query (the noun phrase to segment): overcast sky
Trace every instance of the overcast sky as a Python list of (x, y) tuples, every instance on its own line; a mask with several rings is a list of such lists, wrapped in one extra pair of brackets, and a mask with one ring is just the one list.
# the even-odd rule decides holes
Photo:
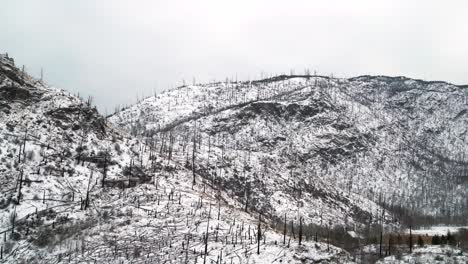
[(51, 84), (85, 96), (92, 94), (100, 109), (112, 111), (115, 105), (134, 103), (136, 97), (180, 85), (183, 79), (191, 82), (194, 77), (199, 81), (223, 80), (237, 75), (238, 79), (259, 78), (262, 73), (285, 73), (294, 68), (298, 74), (309, 68), (323, 74), (345, 77), (367, 74), (402, 75), (431, 80), (444, 80), (458, 84), (468, 84), (468, 1), (396, 0), (389, 1), (363, 0), (324, 1), (224, 0), (166, 0), (86, 0), (74, 1), (52, 0), (3, 0), (0, 5), (0, 53), (9, 52), (19, 66), (23, 64), (36, 77), (44, 67), (45, 79)]

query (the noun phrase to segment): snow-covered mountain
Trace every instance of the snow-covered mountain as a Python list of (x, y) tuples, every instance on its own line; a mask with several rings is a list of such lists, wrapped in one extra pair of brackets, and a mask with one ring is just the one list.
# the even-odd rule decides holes
[[(111, 263), (280, 263), (351, 263), (362, 246), (361, 239), (375, 238), (381, 226), (388, 232), (399, 227), (401, 222), (428, 214), (441, 220), (467, 219), (467, 155), (466, 134), (468, 119), (467, 88), (440, 82), (428, 82), (401, 77), (367, 76), (345, 79), (322, 76), (279, 76), (263, 80), (244, 82), (224, 82), (183, 86), (148, 98), (107, 118), (98, 113), (89, 97), (86, 101), (63, 90), (48, 86), (15, 66), (13, 59), (0, 54), (0, 263), (77, 263), (88, 262)], [(326, 242), (330, 241), (345, 246), (353, 238), (348, 252)]]
[[(326, 223), (347, 225), (372, 221), (391, 222), (419, 215), (428, 215), (449, 220), (457, 216), (467, 215), (468, 153), (467, 137), (468, 119), (468, 88), (443, 82), (429, 82), (402, 77), (366, 76), (344, 79), (321, 76), (283, 76), (248, 82), (224, 82), (180, 87), (148, 98), (111, 116), (110, 121), (154, 144), (162, 144), (161, 153), (170, 153), (172, 160), (184, 165), (213, 185), (226, 190), (249, 211), (259, 211), (273, 217), (304, 217), (306, 222), (322, 225)], [(376, 203), (395, 213), (392, 217), (381, 217), (385, 212)]]
[[(350, 256), (346, 251), (326, 243), (321, 232), (317, 242), (312, 241), (314, 230), (303, 230), (297, 214), (288, 216), (288, 222), (296, 217), (293, 227), (289, 222), (284, 235), (282, 223), (250, 209), (246, 212), (237, 199), (231, 195), (233, 188), (220, 189), (219, 185), (208, 182), (197, 169), (196, 177), (197, 185), (192, 186), (193, 172), (182, 160), (181, 152), (174, 151), (172, 158), (167, 156), (166, 143), (141, 140), (115, 128), (93, 107), (90, 99), (86, 102), (66, 91), (48, 86), (14, 66), (14, 60), (1, 54), (0, 64), (0, 262), (15, 263), (80, 263), (84, 262), (107, 263), (191, 263), (206, 262), (232, 263), (315, 262), (350, 263)], [(336, 207), (345, 206), (349, 198), (337, 198)], [(298, 229), (304, 236), (299, 246)], [(199, 141), (195, 141), (199, 149), (202, 145)], [(232, 158), (230, 152), (224, 159)]]

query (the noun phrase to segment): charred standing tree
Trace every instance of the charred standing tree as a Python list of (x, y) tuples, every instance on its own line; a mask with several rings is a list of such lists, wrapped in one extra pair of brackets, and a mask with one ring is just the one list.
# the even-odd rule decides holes
[(294, 221), (291, 221), (291, 231), (294, 239), (296, 239), (295, 233), (294, 230)]
[[(208, 247), (209, 231), (209, 225), (210, 217), (208, 217), (207, 227), (206, 232), (205, 240), (204, 257), (204, 262), (202, 263), (206, 264), (206, 259)], [(210, 206), (210, 210), (209, 214), (211, 214), (211, 204)]]
[(389, 235), (388, 244), (388, 254), (390, 257), (391, 253), (391, 250), (393, 239), (391, 235)]
[(209, 168), (210, 161), (211, 149), (211, 136), (212, 135), (208, 134), (208, 153), (207, 164), (207, 168)]
[(193, 176), (192, 187), (193, 189), (193, 187), (196, 183), (195, 174), (195, 162), (196, 146), (196, 136), (194, 132), (193, 138), (193, 142), (192, 157), (192, 172)]
[(169, 147), (168, 160), (172, 160), (173, 147), (175, 140), (175, 136), (173, 136), (172, 130), (170, 131), (169, 140), (170, 141), (169, 144), (170, 144)]
[(105, 153), (104, 156), (103, 173), (102, 184), (102, 188), (106, 187), (105, 186), (105, 182), (107, 174), (107, 170), (108, 162), (107, 153)]
[(381, 230), (380, 235), (380, 245), (379, 252), (379, 256), (382, 257), (382, 249), (383, 237), (383, 233)]
[(23, 169), (21, 169), (19, 183), (18, 193), (17, 200), (18, 205), (20, 202), (21, 197), (22, 193), (21, 194), (22, 189), (23, 177)]
[(23, 164), (25, 161), (25, 149), (27, 137), (28, 130), (27, 127), (25, 133), (24, 137), (23, 142), (20, 141), (19, 145), (18, 162), (19, 163), (21, 163), (21, 157), (23, 154)]
[(410, 230), (409, 241), (409, 245), (410, 253), (412, 253), (413, 242), (412, 239), (412, 227), (410, 224), (409, 228)]
[(257, 236), (257, 254), (260, 254), (260, 243), (262, 234), (261, 231), (261, 215), (259, 215), (258, 227)]
[(247, 212), (248, 212), (249, 199), (250, 195), (250, 187), (248, 183), (247, 184), (246, 182), (244, 191), (245, 201), (245, 206), (244, 211)]
[(284, 224), (283, 237), (283, 245), (287, 244), (286, 243), (286, 239), (287, 227), (287, 221), (286, 212), (285, 214)]
[(218, 210), (217, 219), (219, 222), (220, 218), (220, 201), (218, 197)]
[[(11, 234), (14, 234), (15, 227), (16, 217), (16, 205), (14, 208), (13, 214), (12, 212), (11, 219), (12, 229)], [(5, 234), (6, 236), (6, 233)]]
[(132, 187), (131, 186), (132, 174), (132, 169), (134, 162), (133, 157), (130, 162), (128, 179), (128, 188)]
[(302, 217), (300, 217), (299, 222), (299, 245), (301, 245), (302, 241)]
[(190, 232), (187, 236), (187, 244), (185, 252), (185, 263), (187, 264), (188, 262), (188, 254), (189, 248), (190, 236)]
[(93, 174), (93, 170), (91, 170), (91, 171), (88, 183), (87, 189), (85, 202), (84, 209), (86, 210), (89, 206), (89, 199), (90, 199), (89, 195), (90, 189), (90, 185), (92, 178)]
[[(81, 160), (83, 149), (83, 145), (85, 137), (85, 135), (84, 131), (82, 131), (82, 135), (80, 141), (79, 147), (77, 149), (78, 154), (77, 157), (77, 164), (79, 164), (82, 159)], [(80, 110), (81, 112), (81, 107)], [(84, 164), (84, 161), (83, 162)]]

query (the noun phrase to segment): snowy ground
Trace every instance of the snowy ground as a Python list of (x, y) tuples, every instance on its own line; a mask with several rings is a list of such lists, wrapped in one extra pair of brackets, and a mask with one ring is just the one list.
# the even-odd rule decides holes
[[(289, 226), (286, 238), (287, 244), (283, 244), (284, 238), (269, 219), (249, 210), (245, 211), (242, 205), (227, 192), (197, 174), (196, 185), (192, 185), (192, 171), (186, 168), (182, 152), (175, 152), (172, 159), (160, 152), (161, 144), (150, 145), (115, 129), (90, 105), (62, 90), (49, 87), (24, 74), (2, 56), (0, 78), (0, 173), (0, 224), (2, 263), (200, 263), (206, 258), (208, 264), (222, 259), (222, 263), (298, 263), (310, 262), (335, 263), (348, 263), (350, 258), (348, 253), (334, 246), (328, 246), (321, 237), (318, 242), (304, 241), (302, 246), (298, 245), (297, 221), (294, 236)], [(260, 223), (260, 240), (257, 235)], [(82, 203), (89, 200), (87, 208)], [(260, 243), (260, 254), (256, 253)]]
[[(110, 121), (136, 135), (153, 135), (147, 139), (161, 142), (170, 135), (175, 141), (175, 153), (183, 144), (182, 163), (189, 159), (192, 137), (196, 137), (201, 147), (197, 154), (199, 168), (207, 173), (209, 177), (220, 178), (232, 184), (231, 189), (241, 203), (249, 193), (238, 191), (245, 189), (249, 182), (261, 182), (253, 194), (264, 210), (278, 216), (288, 213), (305, 217), (306, 221), (321, 225), (328, 222), (341, 225), (361, 223), (372, 219), (398, 225), (398, 220), (388, 215), (381, 217), (382, 210), (376, 204), (385, 202), (389, 207), (411, 208), (422, 214), (433, 214), (447, 212), (460, 216), (466, 215), (468, 206), (466, 198), (468, 181), (463, 177), (467, 162), (468, 90), (444, 82), (427, 82), (400, 77), (366, 76), (347, 79), (328, 78), (323, 76), (297, 77), (281, 76), (275, 79), (253, 82), (221, 82), (180, 87), (148, 98), (112, 116)], [(281, 204), (276, 201), (288, 201)]]
[(422, 248), (415, 248), (413, 254), (404, 254), (401, 256), (390, 256), (383, 259), (377, 262), (379, 264), (387, 263), (396, 264), (411, 263), (409, 264), (424, 263), (456, 264), (468, 263), (468, 254), (461, 251), (461, 250), (450, 247), (438, 246), (426, 246)]
[(346, 159), (354, 151), (360, 152), (365, 146), (364, 137), (354, 135), (357, 131), (349, 122), (349, 118), (336, 112), (336, 108), (330, 103), (317, 84), (324, 84), (325, 78), (293, 78), (278, 81), (261, 83), (218, 83), (196, 86), (181, 87), (149, 98), (111, 117), (110, 121), (133, 133), (138, 134), (145, 130), (156, 135), (146, 140), (155, 141), (157, 145), (170, 135), (175, 138), (174, 155), (181, 164), (185, 164), (193, 148), (190, 142), (196, 134), (199, 147), (196, 152), (197, 170), (204, 172), (205, 177), (223, 181), (226, 189), (233, 193), (242, 204), (249, 195), (256, 204), (249, 204), (275, 217), (282, 217), (286, 213), (297, 221), (301, 217), (308, 223), (312, 223), (322, 226), (329, 225), (358, 225), (368, 220), (390, 222), (391, 217), (387, 214), (382, 215), (383, 210), (374, 202), (356, 192), (345, 189), (340, 185), (341, 181), (335, 174), (339, 171), (338, 167), (323, 169), (331, 162), (323, 159)]
[[(109, 118), (127, 132), (115, 128), (90, 105), (63, 90), (52, 88), (24, 74), (2, 56), (0, 80), (0, 231), (4, 262), (11, 263), (93, 263), (200, 263), (206, 258), (208, 262), (239, 263), (349, 263), (351, 258), (344, 250), (328, 245), (322, 236), (318, 242), (306, 241), (299, 247), (297, 228), (299, 220), (325, 228), (340, 225), (353, 229), (373, 224), (385, 224), (386, 229), (398, 228), (398, 219), (377, 204), (384, 201), (392, 206), (422, 200), (413, 206), (421, 209), (449, 207), (450, 212), (457, 213), (464, 209), (466, 189), (457, 177), (466, 156), (466, 92), (446, 83), (422, 83), (414, 80), (364, 77), (346, 80), (325, 77), (276, 79), (263, 82), (231, 82), (181, 87), (150, 98)], [(285, 245), (281, 226), (284, 216), (295, 225), (295, 232), (288, 226)], [(422, 255), (452, 254), (451, 258), (459, 252), (437, 252), (435, 247)], [(82, 204), (89, 195), (90, 204), (86, 210)], [(359, 232), (352, 230), (350, 234), (359, 238)], [(259, 222), (262, 235), (257, 239)], [(260, 241), (260, 255), (255, 251)], [(109, 156), (104, 168), (102, 159)]]
[[(432, 236), (437, 235), (441, 236), (442, 235), (446, 235), (450, 232), (452, 234), (456, 234), (461, 229), (468, 229), (468, 226), (434, 226), (427, 229), (413, 229), (412, 232), (413, 235), (427, 235)], [(404, 232), (409, 234), (409, 229), (408, 229)]]

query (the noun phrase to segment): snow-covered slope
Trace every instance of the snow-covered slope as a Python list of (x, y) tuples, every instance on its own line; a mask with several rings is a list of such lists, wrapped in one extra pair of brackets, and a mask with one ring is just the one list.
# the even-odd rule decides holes
[[(344, 263), (351, 262), (348, 253), (323, 241), (311, 242), (311, 234), (305, 231), (302, 245), (298, 245), (297, 221), (294, 237), (290, 240), (293, 230), (288, 228), (286, 237), (278, 233), (278, 223), (262, 215), (244, 212), (237, 201), (226, 192), (211, 184), (192, 186), (192, 171), (179, 162), (159, 153), (160, 146), (133, 138), (115, 129), (88, 103), (60, 89), (50, 87), (31, 77), (14, 66), (13, 60), (2, 54), (0, 61), (0, 262), (15, 263), (81, 263), (85, 262), (106, 263), (193, 263), (218, 261), (224, 263), (292, 263), (303, 262)], [(202, 180), (197, 175), (197, 183)]]
[(392, 264), (417, 263), (451, 264), (460, 263), (468, 263), (468, 255), (461, 250), (446, 246), (426, 246), (417, 248), (416, 248), (412, 254), (406, 254), (395, 256), (390, 256), (378, 261), (377, 264), (385, 264), (383, 263)]
[[(126, 173), (125, 168), (129, 165), (131, 158), (137, 156), (140, 144), (137, 140), (127, 139), (110, 127), (95, 108), (63, 90), (47, 86), (16, 68), (13, 59), (4, 56), (0, 58), (0, 162), (0, 231), (6, 240), (11, 235), (17, 240), (27, 239), (33, 242), (42, 226), (49, 226), (58, 221), (74, 222), (80, 219), (86, 219), (85, 202), (87, 207), (98, 201), (103, 186), (110, 186), (121, 180)], [(4, 240), (4, 254), (9, 253), (14, 244)], [(144, 182), (147, 178), (135, 176), (133, 182)]]
[[(467, 89), (442, 82), (428, 82), (401, 77), (365, 76), (348, 79), (340, 79), (323, 76), (280, 76), (269, 79), (249, 82), (228, 82), (181, 87), (156, 95), (111, 116), (110, 121), (137, 135), (142, 135), (155, 144), (162, 144), (179, 163), (184, 163), (207, 181), (230, 191), (231, 195), (249, 209), (263, 212), (273, 217), (303, 217), (308, 222), (323, 225), (328, 223), (343, 224), (381, 220), (383, 211), (374, 201), (398, 212), (403, 208), (413, 214), (420, 213), (449, 217), (466, 214), (468, 208), (467, 191), (468, 153), (467, 136), (468, 120)], [(384, 221), (395, 220), (387, 216)]]

